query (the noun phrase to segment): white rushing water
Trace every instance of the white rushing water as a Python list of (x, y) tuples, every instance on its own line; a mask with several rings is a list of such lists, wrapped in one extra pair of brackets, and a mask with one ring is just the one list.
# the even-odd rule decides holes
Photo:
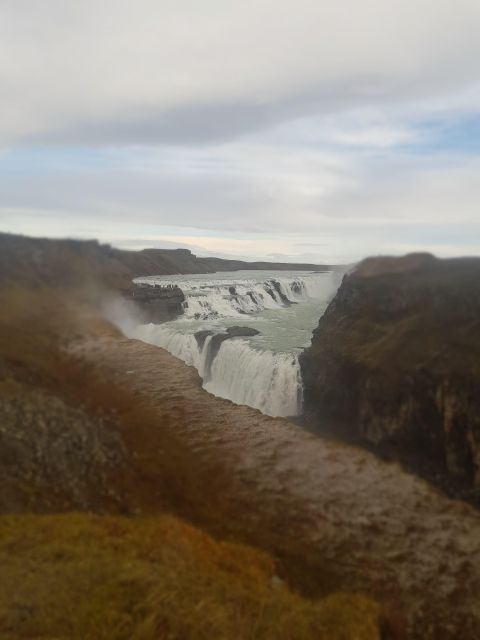
[[(298, 356), (301, 350), (310, 343), (312, 331), (340, 283), (341, 274), (337, 272), (238, 272), (202, 275), (139, 278), (137, 282), (154, 285), (177, 285), (185, 294), (184, 314), (176, 320), (158, 325), (153, 324), (137, 325), (128, 331), (129, 335), (164, 348), (177, 357), (198, 370), (206, 390), (217, 396), (229, 399), (235, 403), (249, 405), (271, 416), (296, 416), (302, 411), (302, 384)], [(233, 326), (254, 328), (260, 333), (247, 337), (227, 337), (226, 331)]]

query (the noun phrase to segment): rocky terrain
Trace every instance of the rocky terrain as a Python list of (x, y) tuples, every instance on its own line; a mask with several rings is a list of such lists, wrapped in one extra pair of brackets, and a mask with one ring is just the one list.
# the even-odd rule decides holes
[(0, 480), (2, 488), (0, 495), (0, 512), (31, 511), (61, 510), (66, 508), (88, 509), (102, 501), (114, 508), (119, 499), (109, 485), (107, 475), (127, 463), (127, 453), (119, 434), (104, 427), (100, 420), (91, 416), (79, 407), (69, 406), (59, 397), (39, 389), (27, 389), (18, 383), (2, 384), (0, 410)]
[(370, 258), (361, 263), (344, 281), (314, 333), (311, 347), (302, 355), (301, 362), (305, 388), (305, 408), (307, 423), (318, 432), (367, 444), (376, 451), (399, 460), (453, 494), (479, 503), (480, 493), (480, 259), (472, 258), (441, 260), (427, 254), (415, 254), (401, 258)]

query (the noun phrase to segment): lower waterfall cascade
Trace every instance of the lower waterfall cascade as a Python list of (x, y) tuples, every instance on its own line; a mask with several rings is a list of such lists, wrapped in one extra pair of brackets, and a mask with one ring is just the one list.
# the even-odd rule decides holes
[[(135, 282), (157, 286), (177, 285), (184, 292), (183, 314), (178, 319), (160, 324), (137, 324), (124, 331), (128, 336), (162, 347), (187, 364), (196, 368), (206, 391), (238, 404), (251, 406), (270, 416), (295, 416), (301, 414), (303, 389), (298, 355), (310, 341), (312, 331), (340, 283), (340, 272), (262, 272), (258, 271), (179, 276), (138, 278)], [(245, 328), (255, 329), (246, 337), (238, 334)], [(226, 333), (234, 327), (237, 332), (232, 335)]]

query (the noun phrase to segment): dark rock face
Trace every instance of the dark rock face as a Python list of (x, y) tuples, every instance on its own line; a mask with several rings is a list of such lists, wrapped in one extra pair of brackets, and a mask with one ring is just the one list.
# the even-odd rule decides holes
[(179, 287), (170, 285), (163, 286), (134, 283), (131, 294), (134, 301), (141, 310), (146, 322), (159, 323), (176, 318), (183, 313), (183, 303), (185, 299), (183, 292)]
[(260, 332), (254, 328), (248, 327), (235, 326), (225, 329), (230, 337), (248, 337), (260, 334)]
[(210, 352), (209, 356), (210, 362), (210, 367), (213, 362), (220, 349), (222, 343), (227, 340), (231, 337), (227, 332), (223, 333), (218, 333), (214, 334), (210, 343)]
[(291, 286), (292, 291), (297, 294), (302, 294), (302, 287), (300, 283), (298, 282), (293, 282)]
[(438, 260), (427, 254), (415, 254), (402, 258), (379, 258), (365, 260), (352, 274), (347, 275), (313, 335), (312, 345), (300, 357), (305, 390), (305, 415), (307, 424), (320, 431), (366, 444), (378, 452), (396, 458), (454, 495), (480, 502), (480, 259)]
[(233, 327), (227, 328), (225, 332), (217, 333), (213, 335), (210, 345), (210, 362), (212, 362), (218, 353), (221, 345), (225, 340), (236, 337), (245, 337), (259, 334), (259, 331), (252, 328), (246, 327), (235, 326)]
[(220, 343), (227, 339), (235, 337), (249, 337), (260, 334), (260, 331), (250, 327), (232, 326), (221, 332), (216, 333), (214, 330), (203, 330), (197, 331), (194, 335), (200, 349), (202, 349), (206, 339), (210, 336), (219, 337)]
[(214, 342), (218, 343), (218, 348), (224, 340), (235, 337), (248, 337), (260, 334), (259, 330), (249, 327), (234, 326), (226, 329), (225, 332), (216, 333), (212, 330), (203, 330), (197, 331), (194, 335), (200, 349), (202, 349), (208, 336), (214, 336), (215, 338)]
[(216, 332), (212, 330), (200, 330), (194, 334), (199, 349), (202, 350), (208, 337), (211, 337), (205, 362), (203, 374), (203, 380), (206, 381), (210, 378), (210, 373), (213, 362), (218, 353), (223, 342), (235, 337), (244, 337), (253, 336), (261, 333), (254, 328), (237, 326), (227, 328), (224, 332)]
[(293, 302), (289, 300), (287, 296), (281, 291), (280, 283), (279, 282), (275, 280), (271, 280), (270, 283), (273, 288), (277, 293), (282, 301), (286, 306), (290, 306)]
[(215, 335), (214, 334), (214, 332), (210, 330), (200, 330), (194, 334), (197, 344), (200, 350), (202, 349), (204, 345), (207, 338), (207, 337)]

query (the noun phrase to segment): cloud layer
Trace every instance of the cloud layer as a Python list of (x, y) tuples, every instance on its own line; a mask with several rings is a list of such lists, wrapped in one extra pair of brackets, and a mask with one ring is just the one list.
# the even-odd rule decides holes
[(175, 242), (221, 252), (260, 257), (275, 254), (313, 259), (355, 259), (367, 253), (396, 252), (426, 248), (441, 254), (480, 252), (479, 148), (473, 142), (480, 109), (480, 4), (475, 0), (401, 0), (274, 1), (113, 0), (73, 2), (62, 0), (4, 0), (0, 2), (0, 221), (2, 228), (27, 233), (101, 237), (127, 246)]

